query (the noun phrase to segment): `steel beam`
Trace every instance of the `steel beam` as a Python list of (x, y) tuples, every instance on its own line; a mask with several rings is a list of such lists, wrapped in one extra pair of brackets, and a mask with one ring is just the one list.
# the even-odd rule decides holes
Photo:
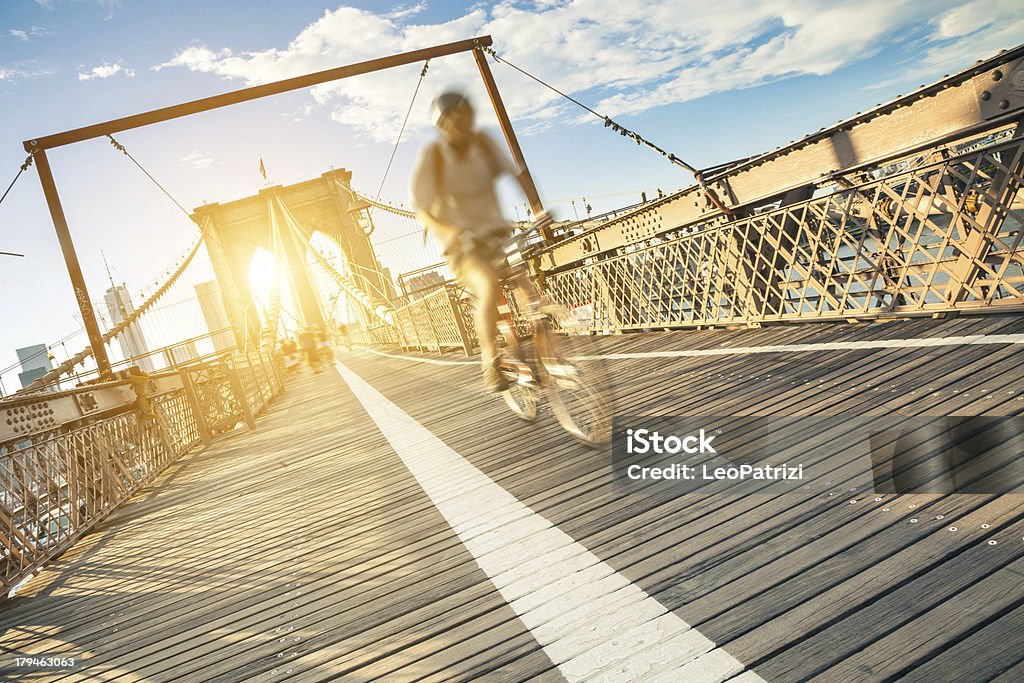
[(79, 308), (101, 379), (109, 379), (112, 375), (111, 367), (85, 281), (52, 174), (45, 151), (41, 149), (32, 150), (44, 194), (57, 235)]
[(308, 87), (332, 81), (471, 50), (479, 45), (488, 46), (492, 44), (491, 36), (484, 36), (357, 63), (229, 92), (46, 136), (24, 142), (25, 149), (30, 152), (48, 149), (169, 120)]
[[(535, 217), (543, 211), (543, 206), (511, 123), (483, 51), (479, 49), (473, 49), (473, 55), (505, 138), (514, 160), (520, 169), (524, 189)], [(549, 243), (553, 243), (553, 237), (548, 226), (541, 226), (542, 238)], [(476, 46), (482, 47), (488, 45), (480, 41)]]

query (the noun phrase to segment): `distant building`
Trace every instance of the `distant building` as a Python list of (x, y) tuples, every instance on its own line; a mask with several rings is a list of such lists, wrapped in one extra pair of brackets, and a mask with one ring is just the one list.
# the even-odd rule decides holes
[[(117, 337), (122, 353), (126, 359), (132, 358), (134, 364), (145, 372), (150, 373), (154, 372), (154, 367), (144, 335), (141, 328), (138, 324), (133, 324), (120, 333)], [(121, 322), (135, 310), (127, 288), (123, 285), (116, 285), (107, 289), (104, 298), (111, 325), (115, 326)]]
[(430, 271), (404, 279), (402, 286), (407, 296), (415, 298), (417, 295), (421, 295), (427, 291), (436, 289), (444, 284), (445, 279), (438, 271)]
[(26, 388), (34, 381), (48, 372), (53, 368), (49, 355), (48, 349), (45, 344), (38, 344), (17, 349), (16, 351), (22, 370), (18, 375), (22, 388)]
[(229, 318), (225, 309), (217, 280), (197, 283), (194, 288), (209, 332), (213, 334), (211, 338), (215, 351), (219, 352), (230, 349), (236, 345), (234, 335)]
[(188, 363), (189, 361), (200, 357), (194, 341), (189, 341), (184, 343), (169, 347), (164, 350), (165, 360), (168, 366), (174, 366)]

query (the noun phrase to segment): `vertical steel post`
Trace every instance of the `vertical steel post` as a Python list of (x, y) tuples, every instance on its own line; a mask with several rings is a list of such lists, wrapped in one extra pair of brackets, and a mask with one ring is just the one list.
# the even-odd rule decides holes
[(45, 150), (40, 149), (32, 151), (45, 197), (56, 232), (89, 340), (101, 379), (110, 379), (113, 374), (77, 255), (48, 161)]
[(467, 357), (472, 356), (473, 350), (473, 345), (461, 312), (460, 301), (457, 293), (454, 288), (446, 285), (445, 287), (448, 297), (448, 302), (451, 309), (460, 338), (464, 352)]
[(188, 368), (179, 371), (187, 400), (196, 423), (197, 429), (201, 441), (204, 446), (210, 444), (212, 440), (212, 433), (209, 426), (203, 406), (199, 398), (194, 381)]
[[(543, 206), (507, 113), (487, 62), (485, 54), (479, 45), (472, 50), (474, 58), (496, 114), (503, 133), (514, 160), (521, 170), (521, 176), (528, 201), (535, 216), (543, 211)], [(548, 226), (541, 226), (541, 235), (546, 242), (553, 242), (553, 236)]]
[(229, 363), (225, 362), (224, 369), (229, 381), (230, 386), (242, 412), (242, 416), (249, 430), (254, 430), (256, 426), (252, 410), (239, 373), (236, 367)]

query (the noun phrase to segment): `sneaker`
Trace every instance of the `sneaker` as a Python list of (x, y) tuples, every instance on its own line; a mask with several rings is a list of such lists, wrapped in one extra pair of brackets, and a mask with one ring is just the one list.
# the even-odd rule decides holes
[(485, 388), (490, 392), (499, 393), (507, 390), (510, 386), (508, 381), (500, 372), (498, 368), (500, 364), (500, 358), (494, 364), (485, 368), (483, 372), (483, 376)]

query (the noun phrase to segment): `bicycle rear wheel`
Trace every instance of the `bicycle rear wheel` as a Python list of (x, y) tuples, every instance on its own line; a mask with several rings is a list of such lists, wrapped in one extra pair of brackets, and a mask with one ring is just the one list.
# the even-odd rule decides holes
[(562, 427), (581, 443), (597, 448), (610, 442), (612, 431), (611, 392), (606, 376), (595, 367), (585, 368), (565, 358), (559, 340), (547, 321), (540, 321), (536, 327), (537, 352), (545, 374), (543, 382), (552, 410)]

